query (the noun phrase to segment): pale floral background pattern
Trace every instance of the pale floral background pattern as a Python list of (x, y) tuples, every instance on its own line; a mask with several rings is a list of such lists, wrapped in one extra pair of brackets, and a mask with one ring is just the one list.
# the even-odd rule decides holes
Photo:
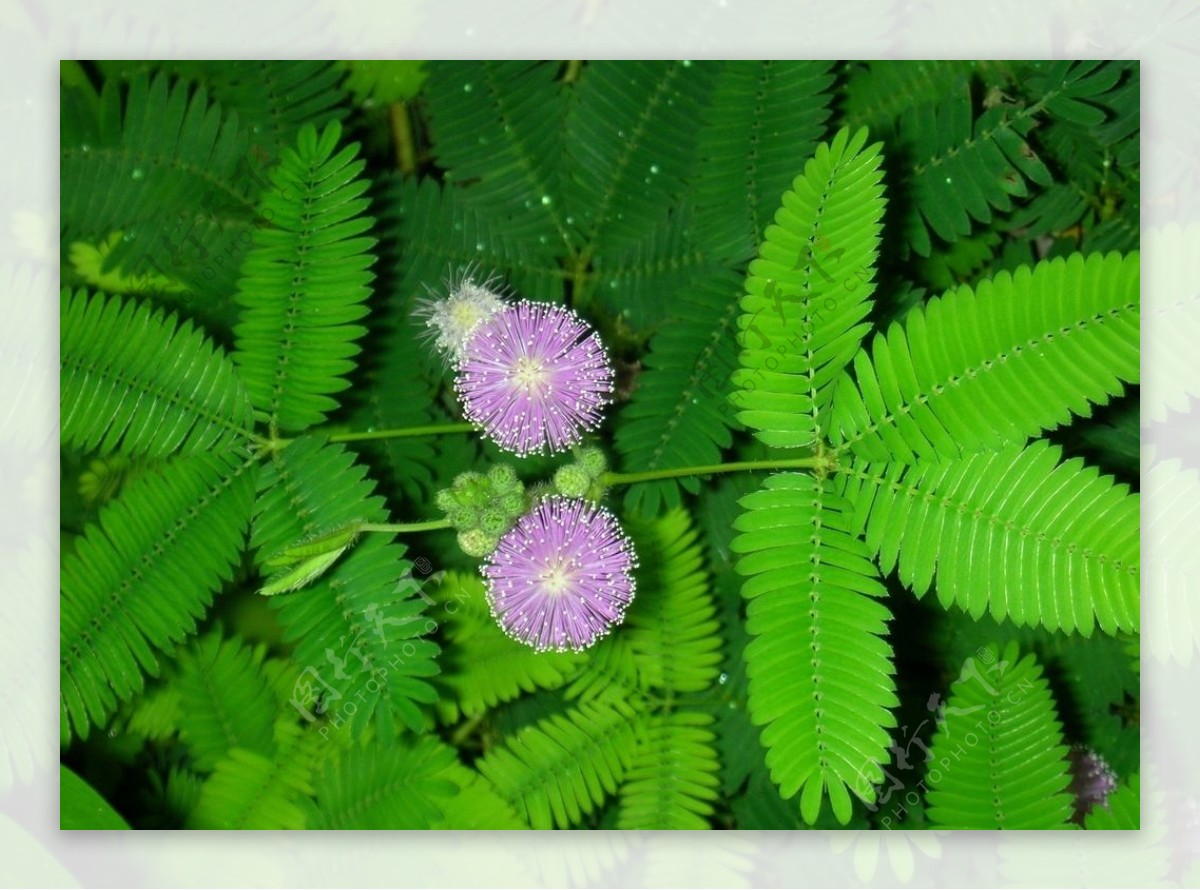
[[(1196, 756), (1200, 631), (1200, 476), (1185, 464), (1199, 464), (1200, 270), (1200, 0), (1043, 0), (992, 5), (948, 0), (839, 0), (835, 3), (776, 0), (515, 0), (496, 5), (454, 0), (163, 3), (159, 0), (0, 0), (0, 108), (5, 124), (5, 159), (0, 174), (0, 661), (0, 883), (16, 886), (716, 886), (1197, 886), (1200, 882), (1200, 757)], [(1142, 832), (1115, 834), (859, 834), (825, 838), (803, 832), (692, 835), (584, 833), (503, 836), (487, 834), (347, 834), (264, 839), (256, 835), (57, 832), (57, 447), (57, 83), (59, 58), (172, 57), (660, 57), (1137, 58), (1143, 60), (1143, 292), (1144, 576)]]

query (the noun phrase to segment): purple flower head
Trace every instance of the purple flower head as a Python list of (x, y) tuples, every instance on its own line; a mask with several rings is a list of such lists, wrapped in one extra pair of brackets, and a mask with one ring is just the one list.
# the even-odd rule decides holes
[(1108, 797), (1118, 786), (1116, 775), (1100, 755), (1082, 746), (1074, 746), (1069, 753), (1070, 771), (1072, 780), (1069, 789), (1075, 797), (1076, 818), (1080, 820), (1096, 806), (1107, 806)]
[(632, 544), (610, 511), (588, 501), (554, 496), (541, 501), (505, 534), (481, 571), (486, 581), (488, 603), (501, 628), (511, 637), (540, 651), (550, 649), (580, 651), (586, 649), (620, 623), (635, 591), (634, 568), (638, 565)]
[(521, 456), (540, 451), (559, 452), (580, 441), (585, 431), (596, 426), (613, 390), (613, 369), (595, 332), (570, 309), (550, 304), (522, 301), (499, 310), (472, 330), (458, 362), (455, 384), (466, 418), (477, 425), (503, 449)]

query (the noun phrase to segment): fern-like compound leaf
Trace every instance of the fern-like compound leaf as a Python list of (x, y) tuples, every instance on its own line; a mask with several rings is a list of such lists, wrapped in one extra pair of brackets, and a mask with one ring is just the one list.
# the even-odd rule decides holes
[(120, 498), (106, 506), (63, 562), (61, 571), (60, 688), (63, 738), (87, 736), (91, 724), (103, 725), (118, 703), (143, 690), (145, 673), (158, 674), (158, 653), (190, 634), (222, 583), (228, 581), (241, 552), (252, 501), (256, 465), (238, 456), (213, 454), (181, 458), (146, 472), (130, 483)]
[(641, 565), (637, 596), (627, 615), (627, 636), (637, 664), (643, 688), (679, 693), (703, 691), (716, 684), (721, 657), (721, 639), (703, 553), (697, 534), (684, 510), (676, 509), (642, 528), (632, 527)]
[(528, 829), (529, 825), (520, 818), (512, 806), (497, 791), (493, 784), (475, 770), (455, 759), (436, 775), (453, 783), (456, 789), (452, 796), (438, 796), (435, 801), (442, 811), (442, 817), (431, 824), (432, 829), (475, 830), (497, 830)]
[[(309, 725), (321, 721), (330, 730), (358, 736), (373, 719), (381, 738), (391, 738), (402, 725), (419, 732), (429, 721), (420, 706), (436, 701), (436, 692), (426, 679), (437, 674), (437, 645), (423, 638), (437, 626), (425, 614), (429, 599), (422, 589), (428, 579), (415, 572), (413, 563), (404, 557), (405, 548), (381, 534), (371, 534), (343, 555), (312, 586), (273, 596), (270, 601), (284, 627), (285, 640), (297, 642), (292, 659), (301, 666), (290, 704)], [(261, 474), (251, 538), (259, 563), (297, 544), (356, 521), (382, 522), (387, 516), (363, 469), (343, 447), (313, 436), (302, 436), (274, 455)]]
[(811, 157), (828, 119), (833, 79), (828, 61), (725, 61), (717, 72), (711, 100), (706, 104), (697, 141), (697, 167), (692, 197), (697, 209), (696, 239), (707, 253), (740, 261), (749, 260), (779, 204), (779, 196), (790, 187), (798, 169), (797, 159)]
[(178, 697), (180, 738), (187, 744), (197, 769), (211, 772), (232, 749), (237, 748), (269, 756), (274, 750), (273, 724), (277, 706), (262, 667), (264, 649), (249, 649), (234, 638), (226, 638), (219, 632), (210, 632), (197, 640), (177, 658), (179, 675), (172, 685)]
[(873, 60), (869, 62), (852, 62), (847, 65), (842, 114), (844, 125), (856, 128), (865, 126), (878, 138), (894, 136), (895, 123), (917, 106), (945, 101), (951, 94), (962, 95), (979, 63), (965, 60)]
[(583, 255), (602, 257), (640, 242), (663, 220), (663, 208), (670, 206), (682, 191), (693, 164), (701, 111), (708, 99), (716, 69), (712, 64), (672, 61), (588, 61), (570, 95), (563, 149), (573, 172), (563, 183), (563, 198), (572, 246)]
[(446, 184), (463, 185), (462, 193), (470, 205), (503, 220), (510, 235), (529, 242), (552, 242), (560, 248), (567, 243), (568, 228), (562, 204), (564, 123), (567, 107), (565, 87), (558, 78), (560, 63), (520, 61), (433, 62), (426, 92), (435, 153), (446, 172)]
[(535, 689), (556, 689), (576, 673), (583, 659), (579, 654), (567, 652), (539, 652), (505, 635), (488, 609), (482, 579), (475, 573), (448, 572), (431, 594), (436, 604), (435, 613), (445, 617), (444, 635), (447, 642), (439, 684), (451, 694), (439, 701), (439, 711), (450, 723), (462, 716), (473, 717)]
[[(339, 85), (344, 73), (338, 64), (327, 60), (181, 60), (152, 63), (182, 78), (201, 85), (223, 109), (236, 113), (238, 122), (252, 139), (255, 152), (273, 163), (285, 147), (291, 145), (302, 126), (309, 124), (321, 129), (333, 120), (341, 120), (346, 116), (345, 93)], [(262, 180), (260, 188), (269, 184)]]
[[(421, 359), (420, 322), (409, 314), (412, 304), (392, 298), (383, 309), (377, 346), (362, 357), (362, 385), (356, 385), (345, 400), (355, 405), (347, 421), (352, 429), (393, 429), (424, 426), (435, 422), (432, 407), (436, 391), (425, 374)], [(433, 437), (399, 437), (360, 444), (382, 485), (398, 488), (408, 500), (417, 501), (429, 496), (435, 454)]]
[[(637, 472), (718, 463), (723, 450), (732, 444), (731, 428), (739, 427), (733, 406), (727, 400), (732, 389), (729, 376), (737, 364), (737, 348), (733, 338), (738, 312), (737, 298), (741, 277), (728, 268), (715, 268), (705, 275), (687, 278), (687, 285), (677, 292), (672, 315), (653, 338), (633, 395), (619, 416), (614, 442), (622, 458), (622, 471)], [(647, 516), (657, 515), (661, 504), (673, 509), (681, 504), (681, 489), (695, 493), (700, 487), (694, 478), (651, 481), (630, 486), (624, 500), (630, 510)]]
[(754, 639), (745, 648), (751, 719), (761, 727), (768, 768), (784, 799), (800, 794), (800, 811), (809, 825), (817, 819), (825, 795), (843, 825), (851, 818), (851, 793), (873, 801), (873, 787), (882, 781), (881, 764), (888, 760), (889, 728), (897, 723), (890, 709), (898, 704), (894, 686), (891, 648), (885, 638), (890, 612), (877, 600), (885, 593), (865, 546), (855, 533), (850, 505), (832, 491), (832, 483), (802, 474), (785, 473), (768, 477), (761, 489), (742, 498), (732, 549), (739, 555), (736, 571), (747, 577), (741, 592), (747, 601), (746, 629)]
[(318, 829), (429, 829), (442, 815), (439, 799), (453, 797), (457, 786), (440, 774), (455, 762), (455, 750), (431, 737), (424, 737), (410, 742), (384, 745), (377, 742), (351, 746), (326, 763), (313, 778), (315, 800), (305, 806), (310, 811), (306, 827)]
[(1070, 420), (1073, 415), (1090, 416), (1093, 405), (1102, 405), (1139, 377), (1139, 255), (1120, 256), (1114, 253), (1047, 261), (987, 280), (973, 289), (965, 285), (912, 311), (904, 322), (875, 337), (871, 354), (860, 352), (854, 362), (855, 377), (842, 376), (833, 404), (832, 442), (873, 460), (910, 462), (936, 455), (945, 457), (1018, 443)]
[(627, 710), (612, 706), (586, 703), (563, 714), (552, 715), (519, 731), (502, 745), (492, 749), (475, 766), (535, 829), (570, 828), (597, 808), (609, 795), (614, 794), (630, 763), (638, 726)]
[(467, 187), (444, 186), (433, 180), (407, 178), (386, 184), (383, 224), (395, 226), (402, 249), (395, 292), (400, 311), (411, 314), (414, 297), (445, 297), (451, 286), (472, 275), (480, 285), (495, 274), (504, 285), (524, 297), (549, 302), (562, 301), (564, 289), (562, 271), (559, 262), (560, 251), (548, 236), (543, 244), (540, 236), (532, 239), (515, 236), (505, 217), (478, 205)]
[(958, 460), (879, 465), (860, 462), (845, 469), (843, 493), (856, 505), (869, 544), (886, 573), (897, 567), (901, 579), (921, 597), (933, 585), (942, 606), (955, 604), (976, 619), (988, 611), (994, 619), (1090, 635), (1097, 623), (1106, 634), (1139, 629), (1139, 497), (1078, 458), (1060, 463), (1061, 449), (1040, 439), (1025, 448), (1012, 446), (996, 452), (968, 455)]
[(356, 143), (337, 151), (342, 129), (335, 120), (320, 133), (309, 124), (300, 130), (295, 149), (286, 150), (271, 176), (272, 187), (263, 196), (259, 213), (271, 225), (256, 232), (253, 245), (242, 265), (236, 300), (244, 309), (235, 330), (236, 346), (234, 357), (254, 406), (281, 430), (298, 431), (321, 422), (338, 403), (331, 396), (350, 386), (344, 377), (355, 368), (354, 356), (361, 350), (356, 341), (366, 329), (354, 323), (366, 315), (374, 239), (360, 236), (374, 224), (363, 212), (370, 202), (362, 196), (370, 183), (359, 175), (365, 162), (355, 160)]
[(1027, 88), (1032, 94), (1040, 96), (1039, 103), (1052, 117), (1083, 126), (1097, 126), (1105, 122), (1107, 108), (1114, 97), (1114, 89), (1121, 80), (1128, 64), (1117, 61), (1087, 60), (1063, 60), (1034, 63), (1035, 73), (1027, 79)]
[(160, 275), (185, 283), (192, 292), (184, 304), (212, 311), (206, 304), (225, 300), (255, 217), (249, 168), (245, 165), (247, 138), (234, 117), (210, 102), (204, 88), (195, 91), (161, 73), (151, 79), (143, 75), (131, 78), (124, 96), (118, 79), (106, 80), (97, 109), (77, 99), (78, 89), (69, 90), (63, 106), (60, 152), (63, 238), (97, 243), (120, 231), (121, 239), (106, 259), (105, 270), (121, 268), (129, 275)]
[(810, 447), (819, 436), (819, 414), (830, 401), (838, 374), (854, 354), (869, 327), (863, 322), (871, 306), (873, 266), (877, 256), (883, 208), (879, 145), (865, 146), (867, 134), (863, 129), (853, 136), (843, 129), (831, 143), (823, 143), (794, 182), (750, 267), (739, 320), (740, 368), (735, 374), (732, 398), (740, 420), (768, 445), (779, 447)]
[(944, 720), (933, 737), (926, 781), (929, 787), (927, 816), (934, 824), (948, 829), (1043, 829), (1066, 828), (1072, 811), (1072, 796), (1065, 791), (1070, 783), (1067, 754), (1049, 686), (1032, 654), (1022, 658), (1014, 641), (1001, 652), (997, 646), (984, 650), (987, 655), (969, 657), (947, 700)]
[(680, 710), (672, 714), (650, 718), (644, 735), (639, 742), (621, 789), (617, 824), (619, 829), (674, 830), (708, 829), (720, 785), (716, 738), (710, 727), (714, 719), (710, 715)]
[(900, 141), (912, 153), (913, 167), (907, 181), (915, 211), (907, 217), (906, 238), (917, 253), (927, 257), (933, 248), (929, 230), (949, 243), (971, 232), (972, 220), (988, 223), (994, 210), (1009, 211), (1013, 206), (1012, 198), (1028, 195), (1027, 180), (1046, 187), (1052, 181), (1050, 172), (1024, 139), (1034, 125), (1035, 108), (1010, 108), (1001, 104), (985, 110), (975, 119), (968, 89), (963, 83), (958, 92), (941, 103), (923, 105), (901, 119)]
[(312, 778), (314, 769), (329, 744), (315, 732), (303, 732), (294, 724), (277, 724), (273, 756), (235, 747), (217, 764), (213, 773), (202, 785), (195, 808), (187, 818), (186, 827), (193, 829), (230, 829), (253, 830), (306, 828), (306, 800), (313, 793)]
[(63, 443), (90, 452), (159, 458), (175, 453), (220, 452), (252, 437), (253, 416), (250, 402), (232, 363), (190, 322), (182, 322), (148, 305), (80, 290), (61, 294), (61, 434)]

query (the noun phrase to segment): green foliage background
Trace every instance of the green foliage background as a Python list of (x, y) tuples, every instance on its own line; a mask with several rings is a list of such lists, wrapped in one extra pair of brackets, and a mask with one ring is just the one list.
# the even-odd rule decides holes
[[(61, 693), (64, 827), (207, 828), (1118, 828), (1138, 825), (1138, 424), (1139, 68), (1130, 62), (134, 62), (64, 63), (62, 86), (62, 536)], [(470, 269), (532, 299), (568, 303), (597, 326), (618, 369), (618, 397), (596, 437), (618, 472), (647, 473), (727, 462), (815, 458), (815, 468), (650, 479), (609, 491), (641, 558), (638, 593), (622, 627), (584, 654), (535, 653), (502, 635), (490, 617), (477, 567), (446, 533), (367, 535), (290, 593), (258, 595), (282, 551), (350, 522), (439, 520), (432, 496), (461, 473), (504, 459), (472, 432), (361, 441), (346, 434), (460, 421), (442, 363), (422, 344), (413, 303)], [(1073, 744), (1101, 753), (1124, 786), (1113, 808), (1074, 820), (1066, 751)], [(527, 483), (547, 479), (569, 456), (514, 462)]]

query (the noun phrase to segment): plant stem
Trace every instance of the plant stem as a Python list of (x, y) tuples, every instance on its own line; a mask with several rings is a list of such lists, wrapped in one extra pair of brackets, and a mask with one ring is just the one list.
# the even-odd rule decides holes
[(827, 461), (819, 457), (807, 457), (792, 459), (773, 459), (754, 461), (734, 462), (712, 465), (687, 467), (631, 473), (617, 473), (609, 472), (602, 475), (599, 482), (606, 486), (612, 486), (688, 476), (702, 476), (721, 473), (761, 470), (804, 469), (817, 469)]
[(404, 175), (411, 176), (416, 172), (417, 164), (412, 129), (406, 102), (401, 101), (392, 104), (389, 108), (389, 119), (395, 144), (397, 160), (397, 166)]
[(328, 440), (334, 443), (436, 435), (471, 431), (475, 428), (469, 422), (439, 424), (360, 432), (347, 433), (331, 435)]
[(359, 530), (363, 532), (404, 533), (413, 533), (451, 528), (451, 523), (447, 520), (431, 520), (423, 522), (394, 524), (370, 523), (363, 524)]

